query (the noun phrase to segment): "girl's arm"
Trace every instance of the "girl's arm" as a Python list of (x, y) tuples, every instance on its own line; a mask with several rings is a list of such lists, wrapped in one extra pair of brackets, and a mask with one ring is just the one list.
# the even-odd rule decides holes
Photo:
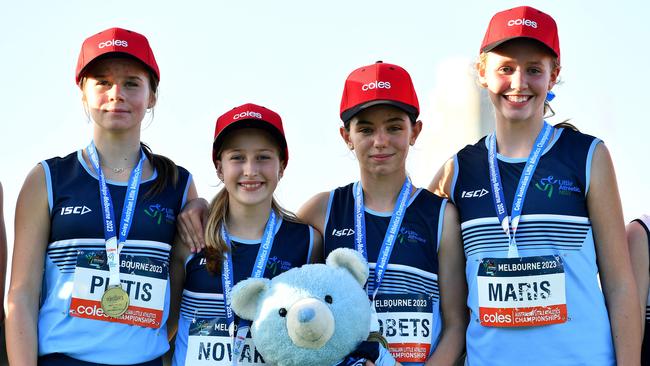
[(29, 174), (24, 183), (18, 198), (15, 215), (15, 235), (11, 281), (8, 296), (6, 331), (7, 348), (10, 365), (37, 365), (38, 335), (37, 331), (39, 302), (46, 250), (50, 229), (50, 217), (44, 169), (40, 166), (36, 166)]
[[(170, 311), (167, 325), (168, 339), (172, 340), (178, 328), (178, 319), (180, 312), (180, 305), (185, 279), (185, 260), (190, 254), (191, 246), (183, 242), (183, 241), (178, 233), (174, 239), (170, 256), (170, 269), (169, 273), (170, 287)], [(194, 183), (192, 179), (187, 195), (187, 202), (197, 199), (198, 194)]]
[(468, 325), (469, 311), (466, 306), (467, 292), (467, 286), (465, 278), (465, 259), (460, 232), (460, 227), (457, 209), (452, 203), (447, 203), (444, 214), (443, 229), (438, 253), (439, 263), (438, 279), (440, 291), (440, 303), (443, 320), (443, 327), (440, 340), (435, 351), (427, 361), (425, 365), (454, 365), (464, 352), (465, 344), (465, 333)]
[(178, 236), (175, 239), (172, 247), (170, 263), (170, 270), (169, 274), (170, 278), (170, 312), (167, 324), (168, 339), (171, 341), (176, 333), (178, 326), (178, 321), (180, 314), (180, 306), (185, 279), (185, 260), (190, 254), (189, 246), (183, 243)]
[(587, 199), (587, 204), (589, 215), (592, 225), (601, 282), (608, 309), (617, 361), (618, 366), (640, 364), (641, 342), (641, 325), (639, 321), (639, 299), (631, 267), (629, 252), (626, 243), (625, 228), (620, 199), (612, 161), (609, 153), (604, 144), (599, 144), (595, 150), (592, 163), (591, 176)]
[(642, 332), (645, 325), (645, 317), (648, 293), (648, 289), (650, 284), (649, 263), (649, 248), (648, 243), (650, 239), (641, 224), (637, 222), (632, 222), (626, 226), (627, 237), (633, 273), (635, 278), (640, 301), (641, 319)]
[(6, 277), (7, 254), (6, 231), (4, 220), (3, 207), (3, 193), (2, 186), (0, 183), (0, 323), (4, 322), (5, 316), (4, 304), (4, 300)]

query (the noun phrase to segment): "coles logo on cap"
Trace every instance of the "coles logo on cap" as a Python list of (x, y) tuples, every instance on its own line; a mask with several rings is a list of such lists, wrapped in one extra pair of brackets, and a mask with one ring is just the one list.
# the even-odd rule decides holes
[(518, 25), (529, 26), (533, 28), (537, 28), (537, 24), (536, 22), (529, 19), (512, 19), (507, 22), (508, 27), (509, 26), (516, 26)]
[(143, 35), (133, 31), (115, 27), (100, 32), (88, 38), (83, 42), (79, 56), (76, 71), (76, 83), (79, 84), (84, 73), (89, 64), (102, 55), (113, 53), (128, 55), (143, 63), (143, 65), (153, 73), (158, 80), (160, 80), (160, 72), (152, 50), (146, 37)]
[(249, 103), (236, 107), (220, 116), (216, 121), (215, 128), (212, 155), (213, 163), (217, 166), (217, 159), (226, 135), (231, 131), (237, 128), (259, 128), (270, 132), (279, 144), (284, 156), (285, 166), (289, 159), (287, 144), (280, 115), (269, 109), (252, 103)]
[(414, 123), (419, 113), (419, 102), (411, 78), (407, 71), (400, 66), (379, 61), (377, 63), (361, 67), (353, 71), (348, 77), (345, 82), (340, 108), (340, 118), (346, 123), (355, 115), (365, 108), (375, 105), (382, 104), (391, 105), (405, 111)]
[(262, 114), (258, 112), (250, 111), (245, 111), (234, 115), (232, 119), (237, 120), (243, 118), (250, 118), (263, 119)]
[(492, 50), (507, 41), (518, 38), (529, 38), (534, 39), (542, 43), (560, 59), (560, 51), (559, 40), (556, 22), (551, 16), (537, 9), (527, 6), (521, 6), (496, 13), (491, 19), (485, 34), (480, 50), (482, 52), (488, 52)]
[(104, 42), (100, 42), (98, 45), (98, 49), (99, 47), (100, 49), (106, 47), (115, 46), (128, 47), (128, 42), (124, 40), (118, 40), (112, 39), (114, 40), (109, 40)]
[(362, 85), (362, 91), (367, 91), (375, 89), (390, 89), (391, 85), (389, 81), (373, 81), (373, 82), (366, 84)]

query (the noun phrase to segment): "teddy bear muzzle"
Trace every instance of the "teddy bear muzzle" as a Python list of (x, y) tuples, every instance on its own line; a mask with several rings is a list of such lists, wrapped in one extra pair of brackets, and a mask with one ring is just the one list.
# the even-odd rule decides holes
[(287, 325), (288, 335), (296, 346), (313, 349), (321, 348), (332, 337), (335, 327), (335, 321), (332, 312), (326, 304), (319, 300), (311, 298), (307, 298), (299, 301), (292, 305), (287, 314)]

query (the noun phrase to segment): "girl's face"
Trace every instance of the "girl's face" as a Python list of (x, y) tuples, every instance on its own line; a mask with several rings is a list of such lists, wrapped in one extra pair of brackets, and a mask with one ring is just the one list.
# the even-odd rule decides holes
[(496, 111), (497, 121), (506, 121), (510, 122), (527, 121), (537, 122), (543, 119), (546, 94), (555, 85), (560, 69), (556, 67), (553, 56), (541, 45), (537, 41), (521, 38), (509, 41), (488, 53), (484, 61), (479, 67), (479, 80), (482, 86), (486, 87)]
[(83, 100), (96, 127), (107, 131), (124, 133), (135, 129), (139, 130), (147, 109), (153, 107), (155, 103), (155, 96), (150, 87), (149, 73), (138, 61), (126, 58), (107, 58), (95, 62), (88, 71), (82, 86)]
[(244, 128), (230, 132), (224, 141), (220, 157), (217, 161), (217, 174), (224, 183), (225, 187), (228, 192), (230, 204), (236, 204), (244, 206), (270, 205), (275, 190), (284, 170), (284, 162), (280, 160), (280, 152), (278, 144), (269, 132), (256, 128)]
[(387, 105), (376, 105), (363, 110), (353, 117), (349, 125), (349, 130), (341, 126), (340, 133), (350, 149), (355, 151), (361, 170), (374, 175), (389, 175), (397, 172), (401, 173), (405, 171), (405, 162), (408, 154), (409, 146), (414, 144), (421, 130), (422, 124), (419, 120), (413, 125), (407, 113), (398, 108)]

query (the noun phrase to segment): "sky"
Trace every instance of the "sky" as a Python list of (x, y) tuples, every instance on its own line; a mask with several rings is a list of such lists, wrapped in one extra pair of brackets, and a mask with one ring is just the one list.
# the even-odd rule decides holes
[(423, 132), (410, 154), (407, 167), (416, 185), (426, 187), (439, 167), (459, 149), (481, 137), (460, 121), (476, 102), (476, 87), (470, 71), (489, 20), (495, 12), (519, 5), (531, 5), (552, 15), (558, 23), (562, 58), (561, 84), (554, 89), (557, 96), (552, 105), (557, 114), (550, 123), (568, 119), (582, 131), (603, 138), (614, 160), (626, 221), (650, 211), (648, 142), (644, 139), (650, 135), (647, 95), (650, 28), (646, 19), (650, 5), (642, 1), (487, 1), (483, 0), (439, 1), (332, 0), (326, 1), (160, 1), (7, 1), (0, 13), (0, 106), (3, 110), (0, 138), (0, 180), (4, 187), (4, 211), (11, 254), (15, 201), (27, 173), (42, 159), (68, 154), (90, 143), (92, 127), (82, 108), (81, 95), (73, 80), (80, 45), (87, 36), (116, 25), (147, 35), (161, 71), (159, 97), (153, 119), (144, 123), (142, 138), (155, 152), (169, 157), (192, 172), (200, 195), (210, 200), (220, 188), (211, 160), (211, 146), (216, 118), (233, 107), (250, 101), (271, 108), (283, 117), (291, 159), (275, 195), (286, 208), (296, 211), (310, 196), (359, 179), (356, 160), (339, 137), (339, 104), (344, 80), (353, 69), (381, 60), (403, 66), (410, 72), (420, 99)]

